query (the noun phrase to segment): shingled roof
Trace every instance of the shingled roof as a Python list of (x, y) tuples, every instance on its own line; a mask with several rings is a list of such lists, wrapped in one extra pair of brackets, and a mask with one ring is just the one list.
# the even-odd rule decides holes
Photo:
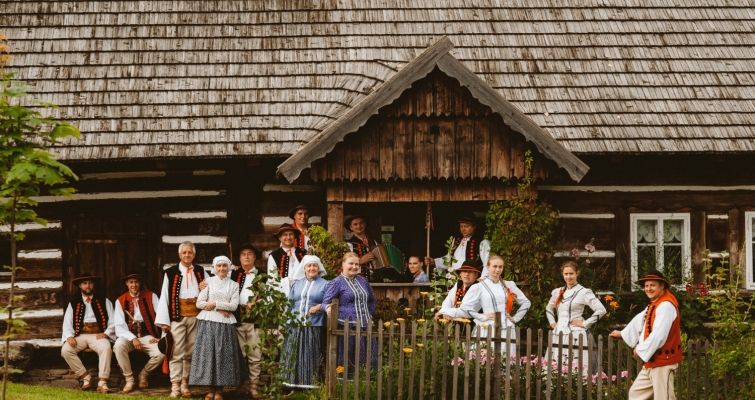
[(60, 113), (80, 126), (85, 136), (56, 150), (64, 159), (104, 159), (292, 154), (444, 35), (454, 43), (451, 54), (573, 153), (696, 152), (755, 151), (755, 6), (749, 0), (627, 0), (617, 7), (604, 0), (466, 0), (216, 1), (4, 1), (0, 16), (0, 31), (8, 37), (19, 78), (28, 81), (39, 98), (61, 104)]

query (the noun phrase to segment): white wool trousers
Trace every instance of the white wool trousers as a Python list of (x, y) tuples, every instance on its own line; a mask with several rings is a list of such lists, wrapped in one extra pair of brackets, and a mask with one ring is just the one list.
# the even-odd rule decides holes
[[(133, 377), (133, 373), (129, 353), (136, 350), (132, 342), (124, 338), (119, 338), (116, 342), (113, 349), (116, 359), (123, 372), (124, 377), (129, 378)], [(150, 343), (154, 338), (150, 335), (146, 335), (138, 339), (142, 346), (144, 353), (148, 355), (149, 359), (144, 368), (148, 372), (152, 371), (160, 365), (165, 357), (159, 350), (157, 343)]]
[(170, 375), (171, 382), (176, 383), (184, 380), (188, 380), (191, 367), (191, 361), (195, 343), (197, 322), (196, 317), (184, 317), (179, 321), (171, 321), (171, 331), (174, 341), (173, 355), (169, 363)]
[(628, 400), (643, 400), (647, 399), (664, 400), (676, 400), (674, 385), (675, 372), (678, 367), (678, 363), (670, 365), (652, 368), (643, 367), (631, 387), (628, 394)]
[(98, 375), (99, 379), (108, 379), (110, 375), (110, 368), (112, 357), (112, 350), (109, 338), (96, 339), (96, 334), (83, 334), (75, 337), (76, 343), (75, 347), (71, 346), (65, 341), (61, 349), (61, 355), (78, 379), (86, 375), (87, 371), (80, 358), (77, 353), (89, 348), (98, 355)]

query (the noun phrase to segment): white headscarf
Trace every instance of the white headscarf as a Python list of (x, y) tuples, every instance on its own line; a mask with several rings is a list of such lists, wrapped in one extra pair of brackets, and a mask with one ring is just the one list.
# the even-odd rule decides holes
[(228, 265), (228, 276), (226, 277), (230, 277), (232, 269), (232, 264), (231, 260), (227, 257), (223, 255), (214, 258), (212, 264), (212, 271), (211, 271), (214, 275), (218, 274), (216, 272), (216, 266), (219, 264), (224, 263)]
[(300, 262), (299, 267), (296, 272), (293, 276), (293, 280), (304, 279), (305, 277), (305, 270), (308, 265), (313, 263), (319, 265), (319, 276), (321, 277), (326, 276), (327, 272), (322, 262), (319, 257), (312, 255), (305, 255)]

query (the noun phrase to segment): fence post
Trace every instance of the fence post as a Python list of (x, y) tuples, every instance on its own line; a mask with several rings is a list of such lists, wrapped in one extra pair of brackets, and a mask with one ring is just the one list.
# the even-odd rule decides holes
[[(494, 382), (493, 383), (493, 392), (497, 395), (500, 393), (501, 373), (503, 366), (503, 356), (501, 350), (501, 340), (502, 318), (501, 312), (495, 312), (495, 319), (493, 328), (494, 342), (495, 367), (493, 371)], [(508, 356), (508, 348), (507, 350), (507, 358)]]
[(327, 327), (327, 350), (326, 373), (326, 381), (328, 398), (336, 398), (336, 380), (337, 376), (336, 372), (337, 354), (337, 341), (338, 337), (336, 333), (339, 308), (339, 303), (338, 299), (334, 299), (329, 308)]

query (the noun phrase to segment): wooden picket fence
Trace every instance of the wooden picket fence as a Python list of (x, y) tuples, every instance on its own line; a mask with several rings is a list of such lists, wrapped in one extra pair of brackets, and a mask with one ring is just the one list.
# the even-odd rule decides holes
[[(621, 341), (602, 336), (584, 342), (582, 337), (574, 347), (570, 336), (559, 335), (555, 340), (550, 330), (517, 329), (514, 337), (500, 337), (500, 329), (488, 329), (488, 337), (472, 335), (473, 325), (466, 321), (443, 322), (423, 320), (384, 322), (370, 322), (366, 328), (353, 324), (338, 324), (337, 304), (333, 304), (328, 323), (325, 381), (328, 399), (379, 399), (402, 400), (441, 399), (507, 399), (560, 400), (625, 399), (633, 379), (641, 368), (641, 362), (632, 356), (632, 350)], [(710, 381), (709, 342), (705, 339), (689, 339), (684, 350), (685, 359), (676, 372), (677, 399), (683, 400), (716, 398), (716, 383)], [(552, 362), (550, 353), (555, 341), (561, 341), (561, 354), (554, 354), (556, 360), (567, 359), (564, 363)], [(516, 355), (497, 356), (515, 340), (518, 344)], [(583, 352), (578, 350), (581, 346), (594, 356), (583, 361)]]

